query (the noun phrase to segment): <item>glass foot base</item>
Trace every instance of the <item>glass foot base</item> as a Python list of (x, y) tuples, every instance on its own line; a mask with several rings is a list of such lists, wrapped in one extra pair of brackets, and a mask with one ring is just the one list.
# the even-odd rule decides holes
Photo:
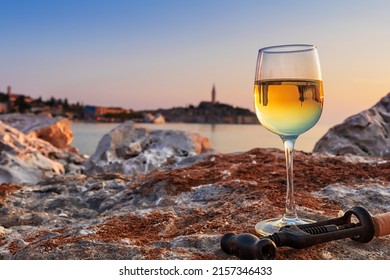
[(281, 227), (288, 225), (299, 225), (316, 222), (314, 220), (303, 218), (297, 218), (293, 219), (282, 217), (284, 218), (273, 218), (261, 221), (260, 222), (256, 224), (255, 228), (256, 232), (263, 236), (267, 236), (279, 231)]

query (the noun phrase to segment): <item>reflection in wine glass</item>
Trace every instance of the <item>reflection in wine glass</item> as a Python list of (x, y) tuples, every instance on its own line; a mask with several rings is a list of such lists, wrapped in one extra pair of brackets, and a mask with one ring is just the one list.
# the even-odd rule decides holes
[(315, 125), (320, 117), (323, 106), (323, 89), (321, 73), (318, 55), (316, 47), (312, 45), (301, 44), (297, 45), (287, 45), (268, 47), (259, 50), (255, 78), (254, 97), (256, 113), (261, 124), (270, 131), (280, 136), (284, 144), (286, 160), (287, 180), (287, 188), (285, 212), (282, 218), (273, 218), (261, 221), (256, 226), (256, 231), (262, 235), (269, 235), (279, 230), (281, 226), (312, 222), (311, 220), (299, 218), (297, 214), (294, 195), (293, 176), (293, 153), (295, 141), (299, 135), (305, 132)]

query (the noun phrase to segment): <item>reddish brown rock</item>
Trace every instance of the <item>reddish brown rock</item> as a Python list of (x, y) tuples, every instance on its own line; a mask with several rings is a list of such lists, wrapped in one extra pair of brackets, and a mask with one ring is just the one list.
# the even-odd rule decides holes
[[(221, 251), (219, 243), (221, 236), (228, 231), (254, 233), (254, 226), (259, 220), (281, 214), (284, 208), (285, 186), (284, 152), (274, 149), (255, 149), (245, 153), (210, 155), (192, 166), (164, 171), (156, 170), (148, 174), (128, 176), (113, 173), (56, 177), (34, 186), (14, 185), (1, 187), (0, 225), (8, 232), (0, 241), (0, 258), (8, 259), (235, 259)], [(339, 157), (297, 152), (295, 159), (296, 200), (300, 214), (305, 211), (307, 217), (320, 220), (340, 215), (352, 205), (361, 205), (374, 214), (390, 210), (388, 197), (390, 193), (390, 162), (382, 159), (368, 160), (358, 157)], [(382, 237), (363, 244), (348, 239), (330, 242), (306, 249), (277, 248), (277, 259), (390, 259), (390, 237)]]

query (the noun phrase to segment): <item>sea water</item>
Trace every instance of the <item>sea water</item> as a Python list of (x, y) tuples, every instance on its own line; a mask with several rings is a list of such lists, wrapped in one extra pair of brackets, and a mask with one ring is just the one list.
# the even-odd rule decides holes
[[(225, 124), (203, 124), (177, 123), (155, 124), (140, 123), (139, 126), (149, 129), (166, 129), (179, 130), (198, 133), (209, 138), (213, 148), (216, 152), (225, 153), (243, 152), (255, 148), (274, 148), (283, 149), (282, 141), (279, 136), (270, 132), (258, 124), (249, 125)], [(80, 153), (91, 155), (94, 153), (99, 142), (103, 135), (119, 125), (118, 123), (90, 123), (76, 122), (71, 124), (74, 137), (72, 145), (79, 149)], [(307, 152), (311, 152), (315, 144), (328, 130), (330, 126), (322, 125), (315, 125), (312, 129), (298, 137), (296, 142), (295, 149)]]

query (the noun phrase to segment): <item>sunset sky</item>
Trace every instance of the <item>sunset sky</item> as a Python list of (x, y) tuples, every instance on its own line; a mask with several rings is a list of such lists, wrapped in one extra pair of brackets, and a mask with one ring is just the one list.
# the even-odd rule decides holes
[(323, 1), (305, 0), (301, 1), (225, 0), (109, 0), (0, 0), (0, 91), (4, 92), (9, 84), (14, 92), (42, 98), (67, 98), (71, 102), (81, 102), (86, 105), (117, 106), (138, 110), (197, 105), (201, 100), (210, 100), (212, 85), (216, 85), (217, 101), (253, 110), (253, 80), (258, 48), (271, 45), (297, 43), (312, 43), (318, 47), (324, 83), (325, 103), (321, 123), (338, 124), (349, 116), (371, 107), (390, 91), (390, 1), (382, 0), (363, 1), (357, 0)]

